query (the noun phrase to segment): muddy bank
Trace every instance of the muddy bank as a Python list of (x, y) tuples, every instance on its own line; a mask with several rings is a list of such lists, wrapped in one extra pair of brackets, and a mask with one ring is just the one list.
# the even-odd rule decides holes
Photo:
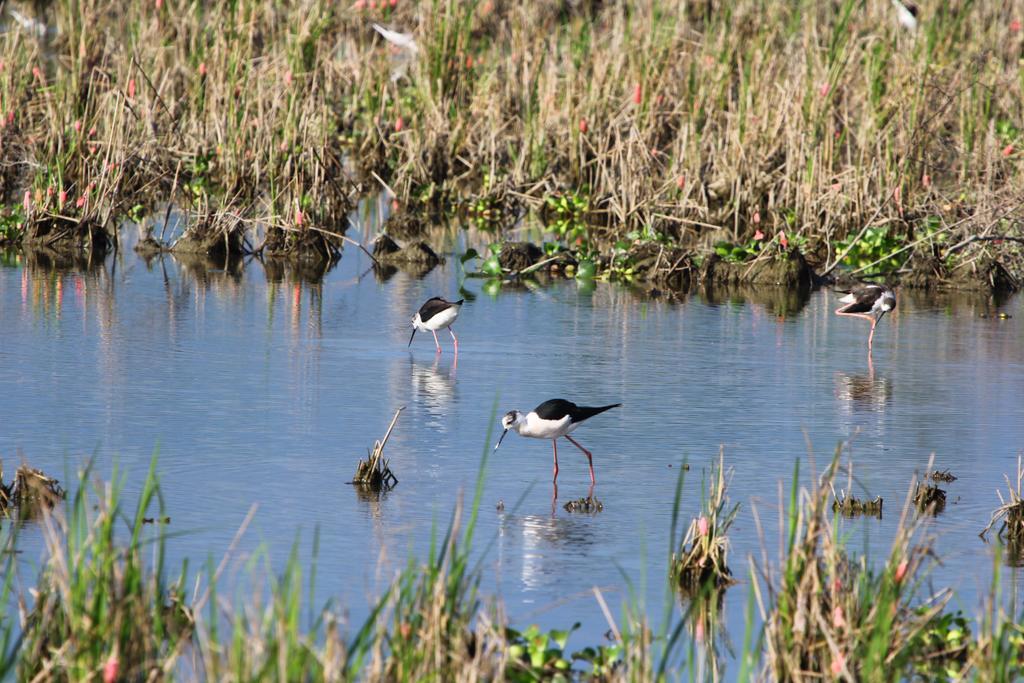
[(1012, 274), (1010, 269), (996, 258), (985, 256), (950, 266), (940, 258), (932, 255), (913, 258), (909, 272), (898, 277), (897, 283), (904, 287), (925, 290), (954, 290), (1002, 293), (1017, 291), (1021, 285), (1020, 279)]
[(89, 251), (102, 256), (115, 246), (117, 236), (109, 231), (102, 225), (90, 220), (79, 221), (56, 216), (32, 222), (21, 237), (21, 245), (24, 250), (43, 249), (65, 252)]

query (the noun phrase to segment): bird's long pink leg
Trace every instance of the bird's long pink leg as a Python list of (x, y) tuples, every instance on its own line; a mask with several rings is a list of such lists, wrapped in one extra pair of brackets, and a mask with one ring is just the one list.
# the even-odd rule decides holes
[(436, 347), (436, 351), (437, 353), (441, 353), (442, 352), (436, 333), (436, 331), (432, 331), (432, 333), (434, 337)]
[(868, 340), (869, 354), (872, 347), (873, 336), (877, 320), (874, 316), (862, 313), (858, 313), (842, 312), (842, 308), (835, 311), (836, 315), (862, 318), (871, 321), (872, 325)]
[(857, 317), (873, 321), (875, 321), (874, 316), (867, 314), (862, 313), (842, 312), (842, 309), (837, 309), (835, 312), (836, 315), (852, 317)]
[(585, 448), (580, 444), (569, 436), (565, 435), (568, 440), (579, 448), (587, 456), (588, 460), (591, 481), (592, 485), (596, 484), (596, 480), (592, 462), (592, 453)]
[(553, 439), (554, 464), (553, 471), (553, 483), (557, 483), (557, 477), (559, 472), (557, 450), (557, 440)]
[(448, 330), (453, 338), (455, 354), (457, 355), (458, 353), (458, 341), (456, 336), (452, 330), (450, 326), (448, 326)]

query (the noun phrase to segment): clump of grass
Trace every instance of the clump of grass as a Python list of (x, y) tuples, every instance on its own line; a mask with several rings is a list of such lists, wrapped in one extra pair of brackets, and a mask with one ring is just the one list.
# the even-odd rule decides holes
[(928, 558), (932, 556), (931, 539), (922, 536), (922, 518), (913, 521), (908, 514), (910, 492), (899, 522), (890, 554), (881, 568), (872, 568), (864, 559), (852, 560), (842, 545), (843, 534), (832, 525), (830, 515), (826, 513), (841, 452), (840, 448), (814, 490), (798, 489), (798, 464), (795, 468), (785, 528), (786, 540), (777, 576), (770, 568), (760, 568), (767, 595), (757, 591), (765, 620), (765, 669), (777, 680), (802, 680), (808, 677), (829, 677), (856, 680), (887, 680), (904, 675), (929, 656), (923, 645), (926, 633), (935, 627), (951, 594), (948, 590), (918, 599), (919, 575), (927, 568)]
[(1024, 468), (1022, 468), (1022, 457), (1018, 456), (1016, 485), (1011, 484), (1010, 480), (1006, 477), (1007, 497), (1003, 498), (1002, 494), (997, 491), (1001, 504), (992, 514), (990, 521), (979, 535), (984, 539), (986, 535), (998, 522), (1000, 526), (997, 536), (1001, 539), (1020, 544), (1024, 539), (1024, 497), (1022, 497), (1022, 481), (1024, 481)]
[(957, 477), (952, 474), (950, 470), (939, 470), (932, 470), (927, 473), (925, 478), (937, 482), (946, 483), (950, 483), (957, 480)]
[(880, 497), (877, 497), (873, 500), (862, 500), (851, 494), (847, 495), (843, 495), (834, 497), (831, 507), (833, 511), (838, 512), (846, 517), (869, 516), (881, 519), (884, 500)]
[(683, 538), (671, 557), (671, 573), (679, 587), (685, 591), (695, 591), (708, 584), (719, 587), (732, 583), (732, 575), (727, 562), (729, 543), (727, 534), (739, 510), (738, 503), (730, 507), (727, 495), (727, 476), (724, 466), (724, 453), (720, 453), (718, 463), (712, 467), (709, 475), (702, 483), (700, 515), (692, 520)]
[(920, 513), (935, 515), (943, 511), (946, 505), (946, 491), (934, 485), (930, 485), (922, 482), (916, 485), (913, 497), (914, 504)]
[(588, 496), (577, 499), (571, 500), (564, 504), (563, 508), (568, 512), (595, 514), (599, 512), (603, 511), (603, 503), (595, 497)]
[[(87, 467), (67, 512), (60, 506), (42, 516), (48, 558), (37, 581), (30, 609), (23, 602), (20, 616), (21, 644), (16, 663), (19, 678), (27, 680), (35, 678), (81, 680), (96, 676), (96, 672), (111, 670), (117, 679), (145, 679), (173, 669), (194, 633), (193, 614), (184, 602), (184, 578), (168, 583), (162, 573), (164, 544), (162, 534), (152, 549), (143, 531), (143, 517), (148, 508), (159, 499), (154, 460), (134, 511), (124, 508), (119, 484), (98, 485), (90, 492), (89, 476), (92, 471)], [(117, 529), (127, 522), (130, 533), (127, 543), (121, 540)]]
[(33, 518), (44, 509), (50, 509), (65, 497), (65, 492), (57, 479), (48, 476), (40, 470), (32, 468), (26, 464), (19, 465), (9, 486), (4, 483), (2, 464), (0, 462), (0, 514), (9, 516), (16, 507), (21, 519)]

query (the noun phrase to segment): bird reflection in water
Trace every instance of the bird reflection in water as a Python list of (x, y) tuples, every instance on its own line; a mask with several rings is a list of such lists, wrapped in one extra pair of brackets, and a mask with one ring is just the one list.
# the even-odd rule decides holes
[(872, 412), (883, 412), (891, 399), (893, 390), (891, 380), (886, 376), (876, 372), (870, 354), (868, 360), (868, 372), (864, 374), (850, 374), (839, 371), (836, 376), (836, 396), (841, 405), (849, 412), (867, 411)]
[(446, 363), (442, 367), (442, 361), (447, 359), (436, 355), (432, 362), (416, 362), (412, 354), (409, 355), (410, 375), (413, 392), (421, 406), (429, 416), (428, 426), (445, 432), (450, 420), (450, 405), (455, 395), (457, 362)]
[(516, 517), (511, 515), (505, 519), (507, 524), (520, 526), (522, 541), (521, 579), (523, 586), (529, 589), (542, 589), (562, 581), (568, 570), (567, 566), (590, 556), (591, 552), (597, 545), (597, 540), (594, 536), (593, 527), (586, 516), (561, 516), (539, 514)]

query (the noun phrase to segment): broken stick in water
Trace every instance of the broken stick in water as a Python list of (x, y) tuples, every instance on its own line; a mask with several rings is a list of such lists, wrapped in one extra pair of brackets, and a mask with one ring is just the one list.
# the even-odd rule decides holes
[(405, 405), (397, 409), (383, 439), (375, 442), (372, 450), (368, 455), (367, 460), (360, 460), (357, 465), (357, 469), (354, 478), (350, 483), (359, 486), (368, 488), (374, 491), (387, 491), (397, 485), (398, 480), (389, 466), (389, 461), (383, 458), (383, 450), (402, 410), (405, 410)]

